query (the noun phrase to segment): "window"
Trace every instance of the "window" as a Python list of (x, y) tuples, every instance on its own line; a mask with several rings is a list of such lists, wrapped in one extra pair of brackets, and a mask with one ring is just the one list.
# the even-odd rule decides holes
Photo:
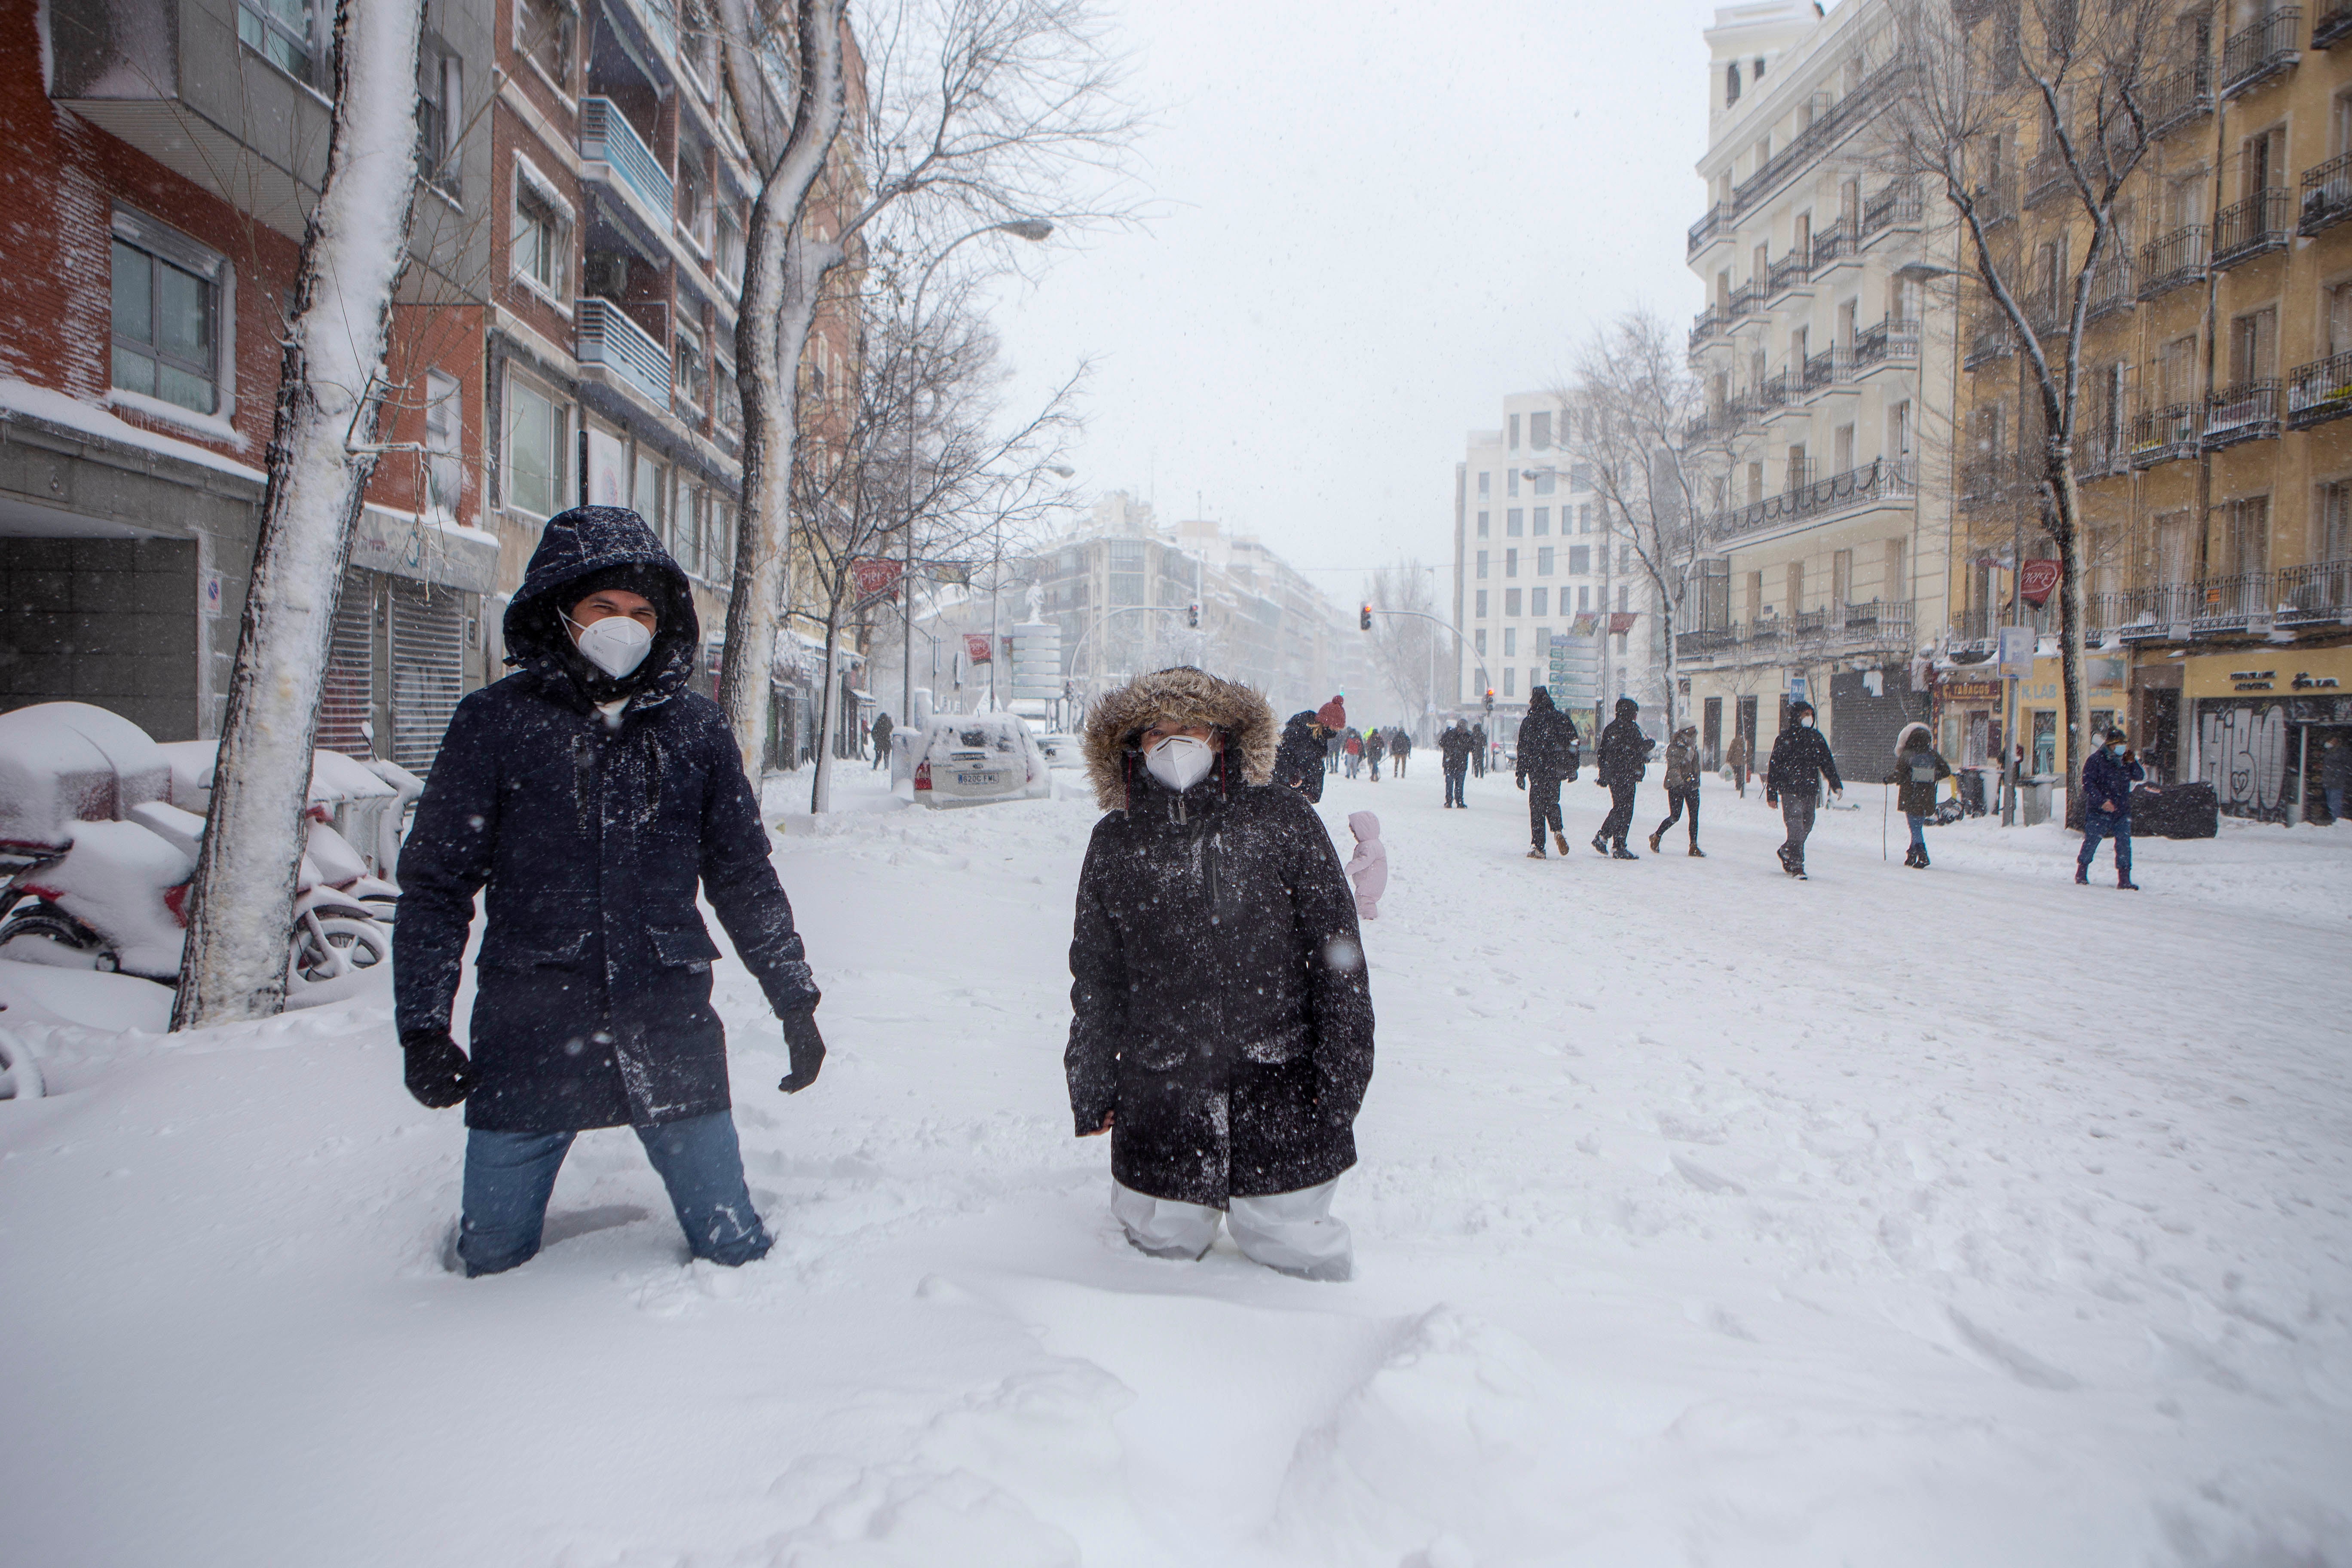
[[(1487, 590), (1476, 590), (1475, 597), (1475, 618), (1486, 618), (1488, 615)], [(1484, 651), (1483, 641), (1480, 645), (1480, 652)], [(1483, 639), (1483, 631), (1478, 634)]]
[(1537, 575), (1547, 577), (1554, 574), (1556, 552), (1552, 547), (1541, 547), (1537, 552)]
[(1507, 509), (1507, 519), (1506, 532), (1507, 537), (1521, 537), (1524, 532), (1524, 509)]
[(632, 506), (658, 537), (667, 539), (664, 501), (667, 491), (666, 475), (661, 464), (641, 449), (635, 458), (632, 489)]
[(1550, 514), (1550, 508), (1535, 508), (1532, 513), (1532, 532), (1538, 537), (1549, 534)]
[(220, 382), (221, 294), (227, 269), (221, 260), (176, 234), (131, 213), (115, 213), (111, 279), (111, 386), (206, 416), (223, 412)]
[(506, 482), (504, 500), (507, 506), (544, 519), (562, 510), (567, 412), (534, 387), (509, 375), (507, 384)]
[(1522, 591), (1516, 588), (1504, 590), (1504, 616), (1508, 617), (1518, 617), (1522, 613)]
[(2318, 514), (2316, 519), (2315, 560), (2326, 564), (2352, 561), (2352, 482), (2337, 481), (2320, 486)]
[(1503, 670), (1503, 697), (1509, 698), (1516, 694), (1515, 681), (1516, 668), (1512, 667), (1506, 667)]
[(419, 50), (417, 117), (420, 172), (424, 179), (454, 200), (460, 196), (460, 153), (464, 125), (461, 63), (457, 57), (429, 38), (423, 42)]
[(1519, 552), (1516, 549), (1509, 549), (1505, 552), (1505, 569), (1504, 575), (1507, 578), (1516, 577), (1518, 574), (1518, 566)]
[(241, 42), (296, 79), (321, 90), (332, 84), (322, 58), (325, 40), (310, 0), (243, 0), (238, 8), (238, 30)]
[(1507, 416), (1507, 445), (1510, 449), (1516, 451), (1520, 447), (1520, 416), (1517, 414), (1512, 414)]
[(1570, 471), (1570, 481), (1571, 489), (1577, 490), (1589, 490), (1592, 488), (1591, 468), (1590, 463), (1572, 463)]
[(462, 411), (459, 384), (456, 379), (437, 372), (428, 372), (425, 380), (426, 510), (439, 521), (456, 521), (462, 498), (462, 463), (461, 451)]
[[(1483, 658), (1487, 652), (1487, 628), (1480, 627), (1474, 632), (1474, 647), (1476, 655)], [(1483, 604), (1479, 614), (1484, 615)]]
[(1482, 500), (1491, 497), (1491, 472), (1481, 472), (1477, 477), (1477, 493)]
[(1591, 590), (1588, 585), (1578, 588), (1578, 612), (1589, 612), (1591, 608)]
[(1851, 549), (1842, 549), (1832, 552), (1831, 599), (1832, 605), (1851, 603), (1853, 595), (1853, 552)]
[(1520, 492), (1520, 470), (1515, 467), (1506, 471), (1507, 481), (1506, 489), (1507, 497), (1517, 497)]
[(1581, 503), (1577, 507), (1578, 520), (1578, 532), (1582, 533), (1591, 532), (1591, 507), (1590, 503)]
[(2352, 282), (2326, 289), (2325, 297), (2326, 324), (2329, 355), (2352, 352)]
[(1548, 468), (1537, 472), (1534, 482), (1535, 494), (1541, 496), (1553, 494), (1557, 487), (1557, 472)]
[(1475, 575), (1482, 580), (1489, 576), (1488, 565), (1489, 552), (1486, 551), (1478, 551), (1475, 557)]
[(1476, 513), (1476, 537), (1483, 539), (1488, 538), (1490, 534), (1490, 513), (1486, 510), (1481, 510)]
[(708, 169), (709, 154), (694, 141), (680, 141), (676, 185), (677, 222), (681, 232), (698, 250), (707, 255), (711, 247), (713, 214)]
[(1536, 587), (1530, 591), (1530, 614), (1534, 616), (1543, 616), (1549, 614), (1549, 587)]
[(1506, 626), (1502, 633), (1502, 650), (1505, 657), (1516, 657), (1517, 650), (1517, 629), (1514, 626)]
[(1569, 561), (1568, 570), (1570, 575), (1585, 575), (1591, 573), (1591, 547), (1583, 545), (1570, 546), (1568, 551)]
[(1884, 582), (1881, 597), (1896, 603), (1909, 598), (1909, 584), (1907, 568), (1907, 542), (1900, 536), (1885, 540)]
[(1739, 100), (1741, 92), (1741, 73), (1738, 62), (1735, 60), (1727, 63), (1725, 77), (1725, 95), (1724, 103), (1727, 108), (1736, 104)]
[(1535, 450), (1543, 451), (1550, 448), (1552, 415), (1548, 411), (1529, 414), (1529, 427), (1530, 444)]
[(1804, 567), (1801, 562), (1791, 562), (1785, 567), (1786, 607), (1789, 614), (1799, 614), (1803, 606)]
[(2269, 498), (2265, 495), (2226, 502), (2217, 508), (2213, 551), (2216, 576), (2252, 578), (2268, 571)]
[(674, 385), (677, 399), (689, 405), (697, 416), (708, 407), (709, 395), (709, 363), (698, 335), (681, 326), (676, 335), (674, 353)]
[(516, 47), (561, 91), (570, 92), (570, 67), (575, 46), (577, 11), (563, 0), (516, 0)]
[(2277, 314), (2275, 307), (2269, 307), (2234, 318), (2231, 324), (2230, 372), (2232, 382), (2242, 384), (2270, 379), (2275, 374)]
[(1767, 610), (1765, 600), (1764, 574), (1760, 569), (1748, 573), (1748, 608), (1749, 619), (1753, 621), (1763, 616)]
[(725, 360), (715, 360), (712, 377), (716, 394), (718, 424), (726, 431), (740, 434), (742, 425), (740, 393), (736, 368)]
[(1833, 472), (1843, 473), (1852, 470), (1855, 465), (1855, 427), (1852, 423), (1835, 426), (1832, 435), (1832, 468)]
[(717, 258), (719, 272), (728, 284), (740, 290), (742, 281), (746, 257), (743, 222), (735, 205), (729, 203), (718, 212), (716, 220)]
[(569, 283), (569, 208), (535, 167), (519, 157), (516, 163), (514, 206), (510, 236), (511, 267), (515, 275), (551, 297), (561, 300)]
[(1622, 613), (1630, 610), (1630, 585), (1620, 585), (1617, 591), (1617, 611)]

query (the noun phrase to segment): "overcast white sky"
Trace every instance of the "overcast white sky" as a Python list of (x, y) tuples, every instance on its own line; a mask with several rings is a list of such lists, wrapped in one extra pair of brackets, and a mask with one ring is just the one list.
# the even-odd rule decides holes
[(1165, 520), (1201, 514), (1261, 535), (1343, 603), (1358, 594), (1363, 567), (1412, 555), (1435, 564), (1450, 559), (1452, 475), (1467, 429), (1496, 426), (1504, 394), (1553, 385), (1591, 324), (1638, 300), (1686, 322), (1702, 292), (1684, 266), (1685, 228), (1704, 206), (1694, 164), (1706, 142), (1704, 28), (1715, 7), (1691, 0), (1612, 5), (1503, 0), (1108, 0), (1132, 49), (1135, 97), (1156, 119), (1139, 156), (1159, 216), (1146, 234), (1094, 238), (1055, 258), (1034, 287), (1008, 289), (994, 313), (1020, 391), (1034, 395), (1082, 357), (1097, 361), (1077, 465), (1089, 489), (1129, 489), (1153, 499)]

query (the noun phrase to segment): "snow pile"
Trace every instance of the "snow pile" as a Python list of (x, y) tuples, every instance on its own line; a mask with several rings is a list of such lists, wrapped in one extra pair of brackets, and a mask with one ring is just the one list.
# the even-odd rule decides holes
[(36, 704), (0, 714), (0, 845), (62, 848), (70, 841), (72, 822), (111, 820), (140, 803), (167, 798), (173, 786), (172, 762), (163, 750), (131, 721), (105, 709), (77, 702)]
[[(1312, 1286), (1253, 1267), (1223, 1240), (1197, 1265), (1135, 1254), (1108, 1215), (1107, 1150), (1070, 1137), (1062, 1079), (1070, 899), (1093, 810), (1055, 799), (942, 813), (906, 810), (876, 774), (842, 770), (845, 814), (810, 819), (801, 780), (771, 789), (778, 861), (826, 991), (824, 1077), (786, 1100), (782, 1039), (740, 964), (715, 967), (749, 1177), (778, 1249), (734, 1273), (687, 1262), (662, 1190), (627, 1131), (583, 1134), (558, 1182), (543, 1255), (511, 1276), (467, 1283), (443, 1269), (465, 1133), (405, 1098), (389, 1008), (372, 1001), (167, 1038), (14, 1016), (32, 990), (0, 963), (0, 1022), (38, 1050), (52, 1097), (0, 1105), (0, 1321), (41, 1353), (0, 1359), (11, 1561), (636, 1564), (1638, 1565), (2095, 1568), (2352, 1565), (2352, 1065), (2342, 1049), (2352, 829), (2252, 829), (2137, 847), (2140, 895), (2071, 886), (2073, 840), (2057, 829), (1938, 829), (1927, 873), (1880, 861), (1874, 812), (1827, 814), (1799, 885), (1772, 864), (1779, 815), (1708, 784), (1701, 859), (1527, 861), (1525, 802), (1505, 777), (1471, 781), (1468, 811), (1442, 812), (1436, 769), (1425, 779), (1329, 782), (1324, 820), (1378, 810), (1392, 877), (1367, 941), (1382, 1052), (1336, 1209), (1356, 1231), (1357, 1281)], [(1570, 789), (1570, 842), (1592, 834), (1607, 795)]]

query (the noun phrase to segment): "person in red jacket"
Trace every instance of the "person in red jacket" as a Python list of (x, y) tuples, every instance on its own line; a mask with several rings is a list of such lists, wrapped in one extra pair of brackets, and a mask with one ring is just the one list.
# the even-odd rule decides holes
[(1342, 736), (1348, 726), (1342, 694), (1336, 695), (1317, 711), (1316, 718), (1323, 729), (1328, 739), (1327, 773), (1338, 773), (1343, 742)]

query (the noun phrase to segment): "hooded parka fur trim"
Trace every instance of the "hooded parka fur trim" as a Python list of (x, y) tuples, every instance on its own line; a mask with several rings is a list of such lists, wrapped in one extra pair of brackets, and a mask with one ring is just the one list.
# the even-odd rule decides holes
[[(1154, 1197), (1224, 1208), (1232, 1198), (1303, 1190), (1334, 1179), (1355, 1162), (1352, 1123), (1371, 1075), (1373, 1020), (1354, 896), (1321, 818), (1296, 790), (1260, 783), (1275, 745), (1272, 712), (1254, 691), (1190, 668), (1149, 675), (1098, 704), (1086, 729), (1089, 766), (1109, 809), (1096, 826), (1080, 878), (1071, 952), (1073, 1020), (1065, 1060), (1076, 1131), (1094, 1132), (1112, 1111), (1112, 1173), (1125, 1187)], [(1219, 768), (1180, 795), (1142, 768), (1130, 742), (1139, 730), (1160, 718), (1219, 727), (1240, 769)]]

